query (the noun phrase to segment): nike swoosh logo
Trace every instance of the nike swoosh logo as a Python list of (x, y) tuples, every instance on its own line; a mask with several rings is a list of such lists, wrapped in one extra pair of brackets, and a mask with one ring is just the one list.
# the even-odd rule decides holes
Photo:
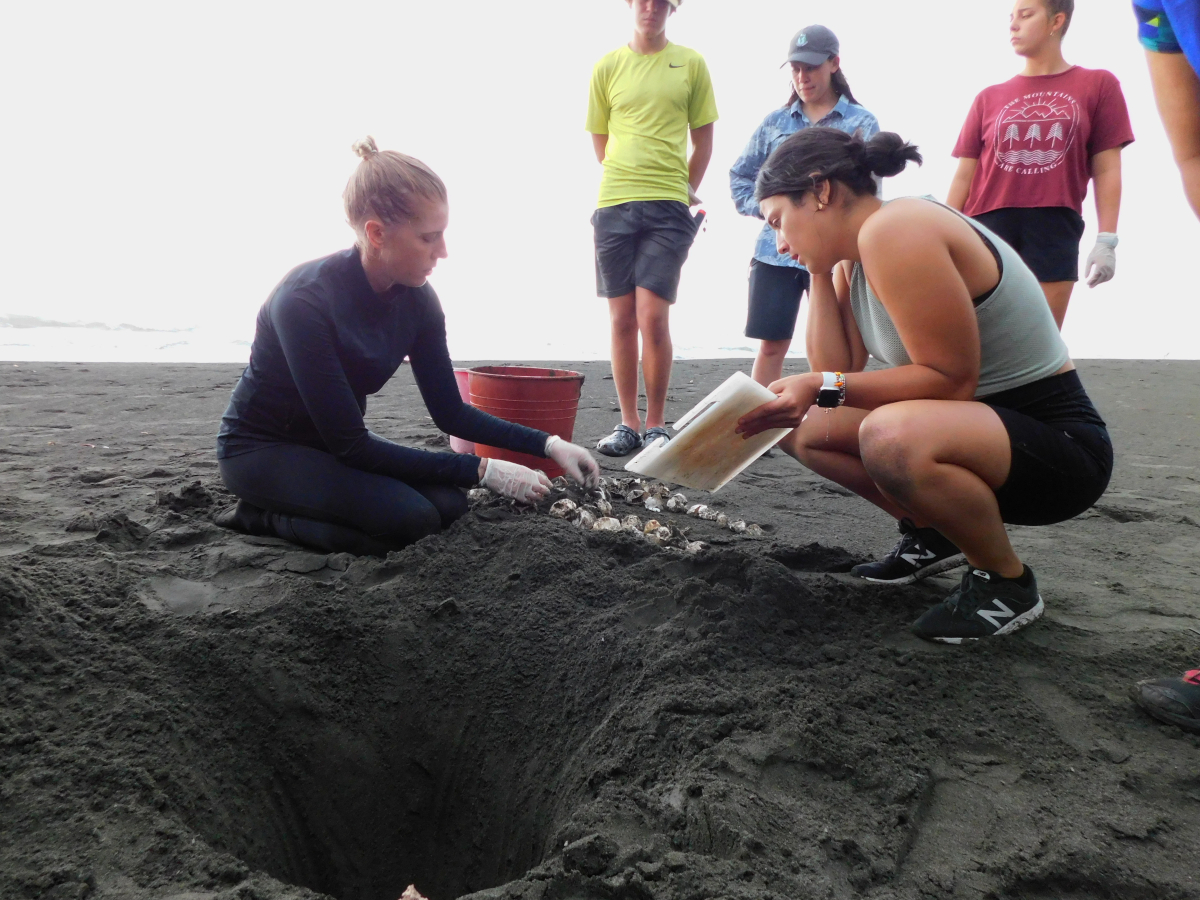
[(684, 64), (669, 64), (670, 69), (671, 68), (679, 68), (684, 67)]

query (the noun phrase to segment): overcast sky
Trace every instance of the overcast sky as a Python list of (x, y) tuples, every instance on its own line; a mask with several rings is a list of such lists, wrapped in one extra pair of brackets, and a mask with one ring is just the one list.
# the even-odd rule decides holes
[[(516, 3), (494, 0), (354, 2), (116, 3), (7, 3), (0, 14), (0, 78), (5, 86), (0, 164), (0, 246), (5, 264), (0, 313), (164, 327), (199, 327), (249, 339), (257, 307), (293, 265), (350, 245), (339, 195), (356, 160), (348, 148), (362, 134), (427, 161), (448, 183), (451, 202), (450, 254), (431, 279), (446, 307), (455, 357), (572, 358), (607, 355), (606, 305), (595, 298), (590, 217), (600, 174), (583, 127), (589, 74), (596, 59), (629, 39), (632, 21), (623, 0)], [(974, 94), (1020, 70), (1006, 38), (1009, 4), (1003, 0), (930, 0), (926, 3), (687, 0), (669, 24), (669, 37), (706, 55), (720, 111), (712, 165), (700, 193), (711, 216), (691, 255), (672, 322), (679, 346), (744, 347), (745, 274), (759, 223), (737, 216), (729, 199), (727, 170), (760, 120), (787, 95), (786, 74), (778, 69), (791, 34), (814, 21), (831, 27), (841, 38), (843, 67), (856, 96), (883, 124), (921, 146), (927, 164), (886, 183), (886, 194), (945, 194), (954, 165), (949, 153)], [(1078, 357), (1200, 357), (1197, 279), (1189, 266), (1200, 251), (1200, 227), (1189, 212), (1158, 120), (1128, 0), (1082, 2), (1064, 47), (1069, 62), (1112, 70), (1124, 85), (1138, 141), (1124, 152), (1125, 188), (1116, 279), (1096, 289), (1077, 287), (1064, 333)], [(1093, 246), (1095, 215), (1088, 196), (1083, 255)]]

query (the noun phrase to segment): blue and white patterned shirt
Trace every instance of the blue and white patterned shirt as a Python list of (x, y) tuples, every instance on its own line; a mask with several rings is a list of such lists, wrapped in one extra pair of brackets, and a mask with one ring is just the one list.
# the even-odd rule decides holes
[[(754, 195), (755, 182), (759, 171), (773, 150), (790, 135), (812, 124), (803, 113), (801, 103), (797, 101), (786, 107), (773, 110), (757, 128), (742, 154), (730, 169), (731, 194), (738, 212), (744, 215), (763, 218)], [(850, 102), (843, 94), (831, 111), (816, 124), (820, 126), (836, 128), (850, 134), (861, 129), (864, 140), (868, 139), (880, 131), (876, 117), (864, 108)], [(789, 257), (778, 253), (775, 234), (769, 225), (765, 225), (755, 245), (754, 259), (773, 265), (804, 268)]]

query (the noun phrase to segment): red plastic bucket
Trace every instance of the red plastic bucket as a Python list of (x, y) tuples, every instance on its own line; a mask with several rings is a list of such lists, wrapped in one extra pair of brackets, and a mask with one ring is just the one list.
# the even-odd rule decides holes
[[(499, 418), (535, 428), (571, 441), (584, 379), (582, 374), (573, 371), (524, 366), (485, 366), (469, 369), (469, 392), (471, 405)], [(551, 478), (563, 475), (563, 470), (549, 459), (478, 444), (474, 452), (480, 457), (506, 460), (544, 471)]]
[[(455, 368), (454, 372), (460, 397), (464, 403), (470, 404), (468, 368)], [(452, 451), (461, 454), (475, 454), (475, 445), (471, 442), (451, 435), (449, 439)]]

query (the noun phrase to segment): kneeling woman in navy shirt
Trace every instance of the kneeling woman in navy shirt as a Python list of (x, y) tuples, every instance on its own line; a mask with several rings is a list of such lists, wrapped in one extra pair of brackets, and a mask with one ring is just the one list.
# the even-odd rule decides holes
[(362, 160), (344, 191), (347, 218), (358, 235), (355, 247), (299, 266), (285, 277), (259, 311), (249, 364), (234, 390), (218, 436), (218, 462), (225, 485), (241, 499), (217, 523), (247, 533), (273, 535), (327, 552), (384, 554), (442, 529), (468, 510), (463, 488), (479, 484), (524, 503), (544, 497), (551, 486), (543, 473), (510, 462), (403, 447), (370, 432), (363, 421), (367, 395), (379, 392), (407, 357), (428, 410), (440, 430), (471, 441), (553, 459), (581, 484), (595, 486), (600, 468), (586, 450), (546, 433), (493, 417), (461, 401), (447, 347), (444, 313), (427, 278), (446, 253), (447, 195), (443, 181), (420, 161), (391, 151), (380, 152), (370, 137), (354, 147)]

